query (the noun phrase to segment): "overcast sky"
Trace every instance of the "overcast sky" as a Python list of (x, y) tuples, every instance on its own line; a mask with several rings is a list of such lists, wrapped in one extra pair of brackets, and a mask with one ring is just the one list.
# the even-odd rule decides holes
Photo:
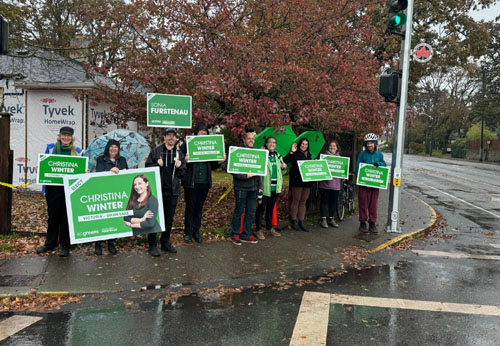
[(477, 21), (480, 20), (490, 21), (495, 19), (498, 16), (500, 16), (500, 1), (496, 1), (496, 4), (495, 4), (488, 9), (476, 12), (471, 12), (472, 17)]

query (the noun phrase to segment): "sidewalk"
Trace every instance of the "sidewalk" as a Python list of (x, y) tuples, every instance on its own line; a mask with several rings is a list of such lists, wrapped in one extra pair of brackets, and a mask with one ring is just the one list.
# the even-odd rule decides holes
[(399, 242), (405, 237), (416, 237), (425, 232), (435, 221), (435, 213), (429, 205), (403, 190), (401, 214), (402, 234), (384, 232), (387, 219), (388, 191), (381, 191), (379, 201), (378, 235), (358, 233), (358, 216), (354, 215), (343, 221), (338, 229), (333, 228), (323, 229), (317, 224), (309, 226), (310, 233), (300, 232), (284, 229), (281, 237), (269, 237), (257, 244), (245, 244), (236, 247), (230, 241), (180, 246), (176, 255), (163, 253), (160, 258), (153, 258), (145, 251), (141, 253), (129, 253), (121, 251), (115, 256), (106, 255), (100, 256), (72, 254), (66, 258), (60, 258), (56, 255), (44, 257), (35, 254), (31, 257), (22, 257), (0, 261), (0, 296), (23, 296), (37, 294), (74, 294), (107, 293), (165, 287), (176, 287), (185, 286), (193, 288), (212, 287), (221, 284), (227, 287), (231, 287), (262, 283), (270, 283), (280, 280), (285, 275), (287, 280), (300, 279), (322, 275), (326, 270), (339, 269), (341, 265), (341, 251), (348, 247), (360, 247), (372, 251), (377, 251), (387, 246), (392, 242)]

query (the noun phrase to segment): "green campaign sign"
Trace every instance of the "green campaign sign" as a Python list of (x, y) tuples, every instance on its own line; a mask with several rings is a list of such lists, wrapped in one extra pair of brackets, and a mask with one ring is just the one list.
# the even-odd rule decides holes
[(200, 135), (196, 136), (187, 136), (186, 138), (187, 152), (189, 156), (189, 162), (195, 162), (218, 161), (223, 160), (225, 154), (224, 139), (224, 135)]
[(229, 153), (227, 171), (229, 173), (241, 174), (245, 174), (250, 173), (255, 175), (266, 176), (267, 171), (268, 150), (260, 149), (253, 149), (241, 147), (237, 147), (231, 146), (229, 149)]
[(87, 169), (88, 159), (87, 157), (63, 155), (45, 154), (38, 154), (38, 168), (36, 182), (37, 184), (63, 186), (63, 177), (67, 175), (72, 175), (85, 173)]
[(336, 178), (347, 179), (349, 178), (349, 169), (350, 157), (342, 157), (333, 155), (329, 155), (321, 154), (320, 157), (321, 160), (326, 160), (328, 164), (332, 178)]
[(357, 181), (357, 185), (365, 186), (370, 187), (381, 189), (387, 189), (389, 173), (389, 168), (385, 167), (379, 167), (375, 168), (374, 166), (370, 164), (360, 163), (358, 172)]
[(164, 127), (187, 128), (192, 128), (192, 96), (161, 94), (147, 93), (147, 126), (154, 127)]
[(305, 160), (303, 161), (297, 161), (302, 180), (305, 182), (327, 180), (331, 180), (332, 178), (328, 164), (326, 160)]
[(64, 177), (64, 185), (71, 244), (75, 244), (130, 236), (135, 235), (160, 232), (165, 231), (160, 176), (158, 167), (127, 170), (122, 170), (117, 174), (110, 172), (90, 173)]

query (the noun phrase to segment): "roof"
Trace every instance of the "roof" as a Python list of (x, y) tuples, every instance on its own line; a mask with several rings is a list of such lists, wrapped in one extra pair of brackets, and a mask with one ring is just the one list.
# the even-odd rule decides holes
[(8, 55), (0, 55), (0, 77), (14, 79), (14, 86), (28, 89), (32, 88), (51, 89), (89, 89), (94, 88), (101, 83), (109, 87), (113, 87), (112, 81), (100, 74), (93, 74), (92, 78), (87, 78), (87, 73), (80, 62), (66, 58), (51, 52), (45, 50), (32, 48), (28, 50), (15, 50), (9, 51)]

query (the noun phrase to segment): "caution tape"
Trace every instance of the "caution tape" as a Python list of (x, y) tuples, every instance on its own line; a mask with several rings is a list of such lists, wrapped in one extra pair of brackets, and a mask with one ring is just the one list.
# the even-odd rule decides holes
[(35, 183), (29, 183), (20, 185), (16, 185), (0, 182), (0, 184), (1, 186), (5, 186), (13, 189), (15, 188), (24, 187)]
[(231, 191), (233, 187), (233, 184), (231, 184), (228, 188), (215, 204), (208, 210), (206, 211), (209, 212), (211, 210), (221, 202)]

